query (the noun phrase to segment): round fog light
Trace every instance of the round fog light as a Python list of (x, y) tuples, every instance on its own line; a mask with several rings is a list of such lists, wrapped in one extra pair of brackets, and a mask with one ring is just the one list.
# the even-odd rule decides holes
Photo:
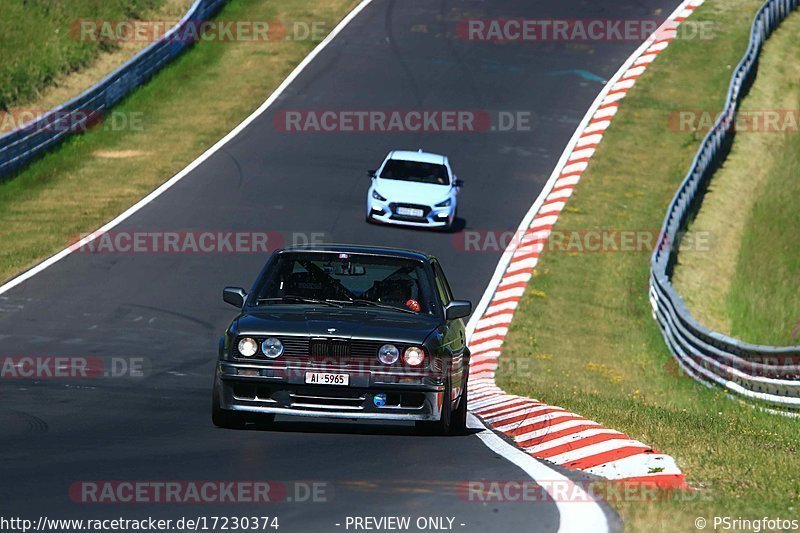
[(257, 343), (254, 339), (249, 337), (245, 337), (240, 340), (238, 344), (238, 350), (241, 355), (245, 357), (251, 357), (255, 355), (258, 349)]
[(425, 356), (424, 350), (418, 347), (413, 346), (406, 349), (403, 356), (406, 363), (411, 366), (416, 366), (420, 365), (423, 361)]
[(382, 393), (378, 393), (380, 394), (375, 394), (373, 397), (373, 402), (376, 407), (381, 407), (385, 406), (387, 402), (387, 398), (386, 394)]
[(397, 347), (391, 344), (386, 344), (381, 346), (378, 352), (378, 358), (383, 364), (390, 365), (395, 363), (399, 359), (400, 353)]

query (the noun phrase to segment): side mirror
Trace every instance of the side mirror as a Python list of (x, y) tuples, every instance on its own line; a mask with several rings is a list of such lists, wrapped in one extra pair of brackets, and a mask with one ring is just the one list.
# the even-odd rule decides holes
[(470, 301), (462, 300), (452, 300), (445, 308), (446, 320), (453, 320), (469, 316), (472, 312), (472, 304)]
[(369, 170), (368, 169), (367, 174), (370, 178), (375, 178), (377, 173), (377, 171), (375, 170)]
[(464, 183), (463, 180), (459, 179), (460, 178), (455, 178), (453, 184), (456, 187), (463, 187)]
[(237, 308), (242, 309), (244, 305), (247, 295), (246, 291), (244, 289), (237, 287), (227, 287), (223, 289), (223, 300), (227, 303)]

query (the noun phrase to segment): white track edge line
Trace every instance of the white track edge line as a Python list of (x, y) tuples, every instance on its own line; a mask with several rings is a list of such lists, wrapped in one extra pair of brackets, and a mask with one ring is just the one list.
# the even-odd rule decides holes
[[(491, 450), (513, 464), (519, 467), (535, 481), (548, 481), (542, 486), (552, 498), (558, 510), (560, 519), (558, 533), (567, 533), (593, 531), (599, 533), (609, 532), (608, 518), (599, 503), (595, 501), (578, 485), (565, 476), (516, 447), (506, 442), (482, 423), (477, 417), (470, 413), (468, 423), (469, 429), (480, 429), (476, 436)], [(562, 494), (566, 493), (573, 496), (572, 501), (559, 501), (560, 496), (556, 492)], [(553, 489), (554, 484), (569, 486), (567, 491)]]

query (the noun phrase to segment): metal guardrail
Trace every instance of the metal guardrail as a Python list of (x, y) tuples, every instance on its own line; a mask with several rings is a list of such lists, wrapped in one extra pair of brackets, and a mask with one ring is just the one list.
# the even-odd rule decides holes
[(687, 175), (669, 206), (656, 249), (651, 259), (650, 300), (655, 318), (670, 350), (684, 371), (695, 379), (709, 386), (721, 386), (735, 396), (752, 401), (768, 410), (795, 415), (800, 414), (800, 346), (776, 347), (749, 344), (703, 327), (691, 315), (670, 280), (676, 260), (680, 232), (684, 230), (690, 217), (697, 211), (703, 195), (715, 171), (729, 153), (734, 133), (730, 130), (741, 101), (754, 80), (762, 46), (777, 26), (800, 4), (800, 0), (767, 0), (757, 13), (752, 27), (749, 46), (733, 75), (724, 109), (703, 141)]
[(34, 120), (0, 137), (0, 179), (7, 176), (34, 158), (72, 134), (81, 132), (100, 120), (117, 103), (145, 82), (166, 64), (193, 44), (191, 39), (180, 37), (184, 35), (191, 35), (190, 31), (185, 33), (188, 24), (196, 24), (214, 15), (227, 0), (196, 0), (181, 20), (162, 37), (139, 52), (116, 70), (78, 96)]

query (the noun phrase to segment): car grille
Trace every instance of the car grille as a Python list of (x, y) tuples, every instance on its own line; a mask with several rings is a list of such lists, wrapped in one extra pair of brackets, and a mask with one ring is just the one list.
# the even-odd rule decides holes
[[(381, 341), (361, 340), (354, 340), (330, 338), (311, 338), (309, 348), (309, 353), (312, 358), (323, 358), (336, 360), (341, 362), (356, 361), (362, 361), (366, 359), (372, 359), (376, 357), (379, 347), (385, 343)], [(402, 350), (405, 346), (397, 346)]]
[(353, 340), (351, 343), (351, 356), (361, 358), (370, 357), (376, 357), (380, 346), (385, 343), (379, 341)]
[(347, 358), (350, 354), (350, 342), (346, 339), (312, 338), (310, 341), (310, 356), (316, 357)]
[(308, 355), (308, 337), (281, 337), (278, 337), (284, 345), (284, 356), (291, 356), (300, 357)]

